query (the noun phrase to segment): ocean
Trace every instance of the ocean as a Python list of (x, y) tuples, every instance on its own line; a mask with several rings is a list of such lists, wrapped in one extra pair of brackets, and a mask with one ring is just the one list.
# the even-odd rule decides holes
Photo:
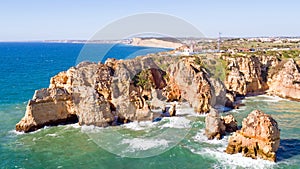
[[(31, 99), (36, 89), (48, 87), (50, 78), (59, 72), (66, 70), (80, 61), (87, 59), (94, 61), (99, 60), (98, 52), (108, 48), (109, 44), (91, 44), (89, 48), (96, 49), (90, 52), (81, 52), (84, 44), (58, 43), (2, 43), (0, 45), (0, 82), (0, 168), (24, 168), (29, 169), (52, 168), (99, 168), (103, 169), (110, 168), (150, 169), (157, 168), (165, 169), (186, 168), (190, 169), (197, 168), (280, 168), (300, 168), (300, 103), (266, 95), (250, 97), (245, 98), (242, 102), (246, 105), (223, 114), (232, 113), (239, 123), (254, 109), (259, 109), (271, 115), (276, 119), (281, 130), (281, 143), (278, 153), (278, 163), (261, 160), (255, 160), (243, 157), (239, 154), (229, 155), (223, 152), (226, 148), (228, 136), (220, 140), (207, 140), (204, 134), (204, 116), (194, 114), (192, 110), (183, 104), (178, 109), (178, 117), (166, 118), (159, 122), (153, 123), (149, 122), (133, 123), (115, 127), (101, 128), (96, 130), (104, 130), (103, 135), (99, 135), (100, 143), (87, 132), (92, 128), (87, 126), (82, 127), (77, 124), (44, 128), (34, 132), (26, 134), (14, 131), (15, 124), (24, 116), (27, 101)], [(100, 60), (104, 61), (108, 57), (113, 57), (119, 59), (124, 59), (155, 52), (163, 51), (167, 49), (150, 48), (121, 45), (116, 45)], [(168, 133), (157, 137), (152, 136), (162, 131)], [(109, 133), (116, 133), (123, 137), (114, 137)]]

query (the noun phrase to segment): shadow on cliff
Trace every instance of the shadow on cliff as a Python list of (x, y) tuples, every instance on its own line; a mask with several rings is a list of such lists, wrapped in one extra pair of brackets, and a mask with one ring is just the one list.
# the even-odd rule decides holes
[(298, 139), (282, 139), (281, 141), (280, 139), (280, 144), (279, 148), (277, 152), (277, 161), (282, 161), (286, 159), (292, 158), (294, 156), (300, 155), (300, 140)]

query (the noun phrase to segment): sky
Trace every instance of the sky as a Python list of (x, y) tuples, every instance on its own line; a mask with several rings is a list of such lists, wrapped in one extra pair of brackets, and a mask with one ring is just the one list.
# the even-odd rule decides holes
[(90, 38), (96, 32), (107, 25), (121, 18), (136, 14), (152, 12), (166, 14), (178, 17), (192, 24), (207, 37), (217, 37), (220, 31), (222, 36), (233, 37), (282, 36), (300, 36), (300, 1), (294, 0), (209, 0), (179, 0), (147, 0), (143, 1), (131, 0), (124, 1), (118, 0), (28, 0), (0, 0), (0, 41), (46, 40), (73, 39), (80, 39), (85, 40)]

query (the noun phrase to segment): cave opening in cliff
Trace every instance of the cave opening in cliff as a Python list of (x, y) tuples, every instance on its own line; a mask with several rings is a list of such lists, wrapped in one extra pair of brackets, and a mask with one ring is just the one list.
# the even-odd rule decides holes
[(58, 120), (55, 122), (50, 122), (49, 124), (45, 124), (47, 125), (54, 126), (59, 125), (74, 124), (79, 122), (78, 116), (75, 114), (71, 114), (65, 119)]

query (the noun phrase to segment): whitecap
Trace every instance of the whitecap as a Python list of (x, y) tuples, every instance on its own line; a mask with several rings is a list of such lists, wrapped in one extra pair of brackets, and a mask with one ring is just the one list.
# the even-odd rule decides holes
[(14, 130), (10, 130), (8, 133), (16, 135), (22, 135), (26, 133), (22, 131), (22, 132)]
[(80, 128), (82, 127), (78, 124), (80, 123), (74, 123), (74, 124), (60, 125), (58, 126), (64, 126), (66, 130), (67, 129), (72, 128), (78, 129), (76, 128)]
[(241, 153), (231, 155), (224, 152), (224, 148), (223, 147), (221, 148), (214, 149), (212, 148), (205, 148), (197, 152), (192, 152), (194, 153), (203, 155), (207, 155), (217, 159), (221, 164), (221, 166), (225, 167), (226, 168), (225, 166), (232, 168), (242, 167), (243, 168), (251, 168), (260, 169), (273, 168), (276, 163), (269, 161), (261, 159), (254, 159), (247, 157), (243, 157)]
[(50, 134), (46, 134), (46, 136), (55, 137), (59, 136), (58, 135), (54, 133)]
[(206, 130), (203, 129), (199, 130), (199, 132), (197, 132), (197, 133), (193, 138), (195, 142), (199, 142), (201, 143), (203, 142), (208, 144), (219, 145), (227, 145), (228, 136), (224, 136), (223, 138), (219, 140), (215, 139), (209, 140), (205, 135), (205, 131)]
[(132, 122), (121, 125), (121, 127), (137, 131), (144, 130), (152, 128), (156, 126), (157, 122), (147, 121), (143, 121), (139, 122), (136, 121)]
[(163, 148), (167, 148), (169, 143), (169, 141), (164, 139), (150, 139), (138, 138), (135, 138), (131, 139), (126, 139), (122, 140), (121, 144), (128, 144), (128, 148), (127, 150), (132, 152), (139, 151), (143, 151), (155, 148), (159, 148), (159, 147)]
[(184, 108), (178, 107), (180, 108), (176, 108), (176, 115), (179, 116), (185, 116), (200, 117), (205, 116), (205, 114), (199, 114), (195, 112), (193, 108)]
[(258, 95), (260, 96), (251, 97), (247, 97), (243, 100), (242, 101), (243, 103), (252, 102), (276, 102), (285, 101), (289, 101), (289, 100), (282, 98), (278, 96), (266, 95)]
[(185, 128), (191, 128), (191, 121), (187, 119), (184, 117), (166, 117), (162, 119), (163, 120), (160, 122), (164, 124), (159, 127), (161, 128), (176, 128), (180, 129)]
[(98, 133), (100, 131), (104, 129), (104, 127), (100, 127), (92, 125), (86, 126), (88, 125), (85, 125), (81, 126), (81, 132), (86, 133)]

